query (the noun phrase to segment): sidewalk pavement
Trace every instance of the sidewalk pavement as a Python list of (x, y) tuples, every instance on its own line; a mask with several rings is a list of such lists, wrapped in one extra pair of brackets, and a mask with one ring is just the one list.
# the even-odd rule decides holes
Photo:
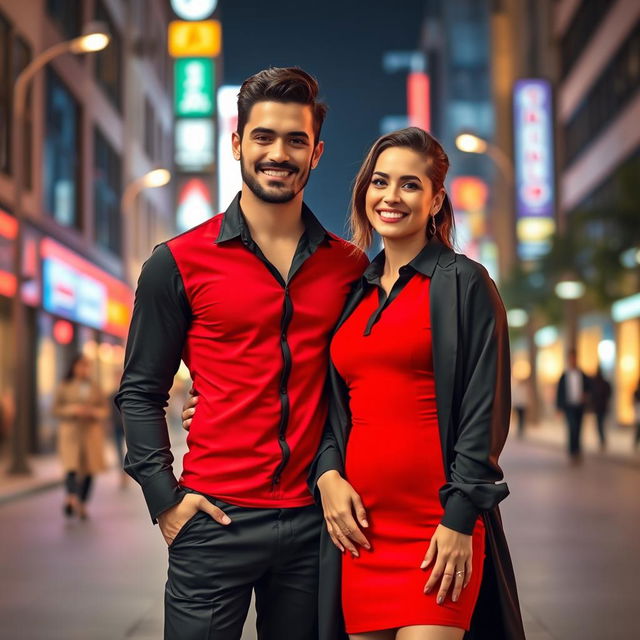
[[(581, 439), (583, 453), (587, 456), (593, 456), (603, 459), (640, 466), (640, 449), (636, 450), (634, 446), (635, 430), (631, 427), (623, 427), (607, 424), (605, 428), (606, 444), (606, 449), (601, 451), (597, 430), (595, 416), (587, 412), (583, 422)], [(568, 430), (563, 416), (546, 417), (537, 424), (527, 425), (525, 429), (524, 439), (531, 443), (567, 450)], [(516, 425), (512, 422), (511, 429), (511, 437), (516, 437)]]
[[(29, 463), (32, 473), (24, 476), (13, 476), (6, 473), (9, 463), (5, 456), (0, 459), (0, 504), (34, 493), (59, 486), (64, 481), (57, 456), (52, 454), (30, 456)], [(635, 450), (633, 445), (634, 433), (632, 428), (608, 426), (607, 435), (607, 449), (601, 452), (593, 414), (587, 414), (583, 423), (582, 440), (584, 454), (640, 467), (640, 450)], [(533, 444), (551, 447), (557, 450), (566, 448), (567, 430), (564, 422), (560, 417), (546, 418), (536, 425), (528, 425), (525, 429), (524, 440)], [(182, 452), (179, 432), (173, 432), (172, 440), (178, 440), (178, 450), (174, 450), (176, 462), (180, 464)], [(107, 457), (111, 467), (116, 465), (115, 451), (109, 446)], [(511, 437), (516, 437), (516, 426), (511, 424)]]

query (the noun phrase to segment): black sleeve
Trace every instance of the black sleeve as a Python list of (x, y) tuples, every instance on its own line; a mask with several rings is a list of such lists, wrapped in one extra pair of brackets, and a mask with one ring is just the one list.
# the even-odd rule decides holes
[(191, 312), (181, 276), (169, 248), (163, 244), (157, 246), (142, 268), (136, 292), (133, 313), (126, 349), (124, 374), (115, 401), (123, 417), (127, 448), (124, 468), (141, 486), (154, 524), (159, 514), (180, 501), (184, 494), (179, 486), (172, 469), (173, 458), (165, 415), (170, 389), (179, 366), (185, 340), (191, 317)]
[(463, 304), (461, 345), (464, 370), (462, 394), (450, 481), (442, 489), (440, 495), (445, 511), (441, 524), (462, 533), (471, 534), (478, 515), (495, 507), (509, 492), (498, 463), (498, 458), (508, 435), (511, 406), (510, 371), (510, 357), (506, 313), (496, 287), (484, 268), (479, 267), (470, 278)]
[(337, 470), (344, 478), (344, 470), (343, 457), (335, 435), (341, 424), (346, 428), (351, 418), (347, 415), (346, 400), (348, 394), (344, 382), (330, 362), (326, 390), (328, 401), (328, 413), (322, 438), (318, 450), (310, 467), (308, 478), (308, 486), (317, 503), (320, 504), (320, 495), (317, 486), (318, 479), (326, 472), (330, 470)]

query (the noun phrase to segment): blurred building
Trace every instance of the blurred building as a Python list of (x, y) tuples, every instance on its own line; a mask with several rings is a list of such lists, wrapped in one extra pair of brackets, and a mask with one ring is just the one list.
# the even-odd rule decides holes
[(96, 364), (95, 373), (106, 392), (112, 389), (123, 359), (123, 347), (131, 312), (133, 287), (141, 265), (156, 243), (174, 234), (173, 196), (169, 189), (146, 190), (137, 197), (125, 216), (120, 203), (127, 185), (153, 168), (171, 164), (173, 118), (170, 85), (171, 73), (165, 40), (170, 13), (164, 0), (85, 0), (31, 0), (27, 2), (0, 0), (0, 388), (5, 396), (12, 390), (9, 338), (10, 334), (9, 298), (15, 294), (15, 279), (10, 269), (17, 223), (12, 211), (14, 199), (11, 142), (13, 85), (18, 74), (29, 62), (53, 44), (77, 37), (90, 20), (105, 23), (112, 41), (102, 52), (77, 56), (68, 53), (51, 61), (31, 82), (24, 135), (26, 184), (21, 203), (24, 217), (24, 300), (28, 306), (29, 362), (33, 375), (31, 387), (32, 415), (31, 451), (44, 451), (52, 446), (53, 426), (49, 414), (52, 392), (76, 352), (86, 353)]
[[(513, 157), (514, 123), (512, 117), (513, 87), (522, 78), (541, 79), (550, 83), (554, 97), (555, 193), (555, 220), (561, 233), (569, 229), (579, 217), (590, 216), (591, 221), (584, 229), (584, 242), (605, 242), (612, 232), (611, 218), (632, 215), (640, 202), (640, 126), (640, 3), (634, 0), (603, 2), (596, 0), (498, 0), (492, 4), (492, 59), (496, 120), (496, 144)], [(515, 364), (519, 370), (532, 373), (540, 396), (548, 410), (552, 408), (555, 385), (565, 365), (566, 350), (573, 344), (577, 345), (579, 365), (589, 374), (594, 374), (598, 365), (613, 382), (615, 391), (615, 418), (619, 424), (632, 424), (634, 416), (632, 394), (640, 375), (640, 298), (638, 294), (638, 259), (627, 256), (630, 268), (620, 288), (627, 293), (611, 307), (605, 308), (593, 303), (593, 297), (567, 305), (563, 322), (545, 327), (530, 323), (528, 339), (515, 340), (513, 351)], [(606, 265), (578, 264), (583, 274), (598, 270), (606, 276)], [(576, 263), (585, 262), (577, 249), (574, 256)], [(535, 278), (535, 262), (526, 265)], [(620, 238), (610, 239), (621, 245)]]
[[(640, 203), (640, 63), (640, 4), (635, 0), (618, 0), (610, 2), (587, 0), (580, 2), (566, 0), (556, 3), (554, 14), (554, 31), (559, 50), (559, 77), (557, 97), (558, 126), (562, 140), (559, 182), (559, 207), (561, 220), (568, 226), (576, 212), (591, 212), (595, 218), (613, 216)], [(640, 302), (635, 295), (639, 283), (636, 279), (628, 289), (629, 297), (614, 305), (612, 312), (590, 312), (585, 309), (578, 322), (578, 354), (584, 368), (591, 373), (599, 363), (613, 379), (616, 392), (615, 414), (619, 423), (632, 424), (634, 415), (632, 395), (640, 376)], [(607, 224), (596, 224), (587, 230), (598, 237), (607, 233)]]
[(456, 237), (459, 250), (484, 264), (497, 280), (500, 275), (495, 238), (503, 230), (504, 204), (489, 191), (497, 169), (487, 156), (460, 152), (456, 147), (456, 136), (462, 132), (470, 131), (486, 140), (493, 140), (495, 127), (491, 88), (490, 29), (490, 0), (426, 0), (425, 5), (425, 18), (422, 28), (420, 48), (426, 60), (425, 69), (429, 79), (430, 97), (430, 129), (446, 148), (451, 165), (447, 182), (456, 215)]

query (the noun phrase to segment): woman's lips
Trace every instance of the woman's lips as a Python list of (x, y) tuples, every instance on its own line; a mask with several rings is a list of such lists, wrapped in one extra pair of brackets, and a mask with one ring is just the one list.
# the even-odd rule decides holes
[(377, 210), (376, 212), (382, 221), (386, 223), (395, 223), (399, 222), (405, 218), (408, 214), (404, 212), (393, 210)]

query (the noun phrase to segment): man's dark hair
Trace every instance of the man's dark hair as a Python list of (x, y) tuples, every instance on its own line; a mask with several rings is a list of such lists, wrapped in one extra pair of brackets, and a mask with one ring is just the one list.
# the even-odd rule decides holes
[(315, 78), (298, 67), (289, 67), (285, 68), (271, 67), (255, 74), (246, 79), (242, 85), (238, 95), (238, 120), (237, 131), (241, 138), (252, 107), (258, 102), (271, 101), (286, 103), (292, 102), (311, 106), (313, 114), (315, 143), (319, 141), (321, 128), (327, 111), (327, 105), (317, 99), (319, 86)]

